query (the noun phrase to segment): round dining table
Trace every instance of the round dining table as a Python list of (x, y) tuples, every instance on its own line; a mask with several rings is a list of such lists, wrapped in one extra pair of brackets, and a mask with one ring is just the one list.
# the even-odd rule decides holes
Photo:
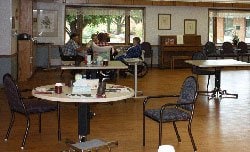
[(60, 116), (60, 103), (63, 102), (67, 102), (78, 103), (78, 134), (79, 140), (83, 140), (90, 132), (90, 108), (89, 104), (92, 103), (111, 102), (118, 101), (130, 98), (134, 96), (134, 90), (131, 88), (125, 86), (112, 84), (108, 84), (106, 85), (105, 94), (102, 96), (97, 96), (97, 88), (93, 88), (91, 89), (91, 93), (87, 94), (72, 94), (72, 87), (66, 86), (62, 86), (62, 93), (59, 94), (55, 93), (55, 85), (47, 85), (38, 87), (32, 90), (32, 94), (33, 96), (38, 98), (47, 100), (52, 102), (56, 102), (58, 107), (58, 140), (61, 141), (61, 137)]

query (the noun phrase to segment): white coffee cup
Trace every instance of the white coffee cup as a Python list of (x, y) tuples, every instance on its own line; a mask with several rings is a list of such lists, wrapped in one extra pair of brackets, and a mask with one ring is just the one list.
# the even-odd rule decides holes
[(87, 55), (87, 64), (91, 64), (91, 55)]

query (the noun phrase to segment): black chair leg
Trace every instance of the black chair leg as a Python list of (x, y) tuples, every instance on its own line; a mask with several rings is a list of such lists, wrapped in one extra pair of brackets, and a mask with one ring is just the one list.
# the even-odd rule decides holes
[(39, 133), (41, 133), (41, 113), (39, 113)]
[(11, 113), (11, 119), (7, 133), (5, 137), (5, 141), (7, 141), (11, 130), (14, 123), (15, 118), (15, 114), (12, 110)]
[(60, 78), (61, 76), (61, 79), (64, 71), (65, 70), (61, 70)]
[(61, 126), (60, 113), (60, 102), (57, 102), (57, 110), (58, 124), (58, 141), (61, 141)]
[(173, 122), (173, 124), (177, 138), (179, 143), (181, 142), (181, 139), (179, 134), (178, 131), (177, 127), (175, 122)]
[(194, 141), (191, 130), (191, 121), (190, 119), (188, 126), (188, 130), (189, 134), (192, 144), (193, 148), (195, 152), (197, 151), (197, 148)]
[(145, 117), (143, 112), (143, 146), (145, 146)]
[(162, 122), (160, 122), (159, 125), (159, 147), (161, 145), (162, 141)]
[(21, 147), (21, 149), (25, 149), (24, 148), (26, 142), (26, 139), (28, 135), (30, 126), (30, 120), (29, 116), (26, 116), (27, 120), (26, 121), (26, 129), (23, 139)]
[(207, 86), (207, 91), (208, 93), (208, 89), (210, 80), (210, 75), (208, 75), (208, 80), (206, 88)]
[(153, 63), (152, 62), (153, 62), (152, 55), (151, 53), (151, 68), (153, 67)]

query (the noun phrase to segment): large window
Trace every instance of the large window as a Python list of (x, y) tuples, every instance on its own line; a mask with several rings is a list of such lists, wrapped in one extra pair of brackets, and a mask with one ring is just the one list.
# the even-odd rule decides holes
[(209, 41), (212, 41), (218, 43), (222, 43), (227, 41), (232, 42), (233, 38), (237, 37), (238, 39), (239, 37), (239, 41), (243, 41), (249, 43), (250, 43), (250, 10), (218, 10), (213, 9), (209, 10)]
[(110, 43), (128, 44), (132, 42), (134, 36), (140, 37), (143, 42), (144, 38), (143, 15), (143, 8), (122, 8), (118, 7), (114, 8), (100, 7), (66, 7), (66, 13), (65, 17), (66, 27), (65, 26), (66, 32), (66, 37), (65, 41), (69, 40), (69, 34), (72, 32), (79, 32), (82, 37), (82, 43), (87, 43), (91, 39), (91, 35), (97, 33), (103, 32), (104, 33), (108, 33), (110, 37)]

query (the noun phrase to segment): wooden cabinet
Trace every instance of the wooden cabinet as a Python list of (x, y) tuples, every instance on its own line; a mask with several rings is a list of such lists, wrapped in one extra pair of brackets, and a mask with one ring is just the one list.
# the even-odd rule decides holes
[(34, 70), (33, 57), (33, 42), (30, 40), (18, 40), (18, 81), (25, 81), (32, 76)]
[(182, 40), (178, 40), (176, 35), (167, 35), (165, 36), (160, 36), (159, 38), (160, 42), (159, 59), (159, 64), (160, 68), (170, 68), (173, 63), (174, 58), (175, 59), (178, 59), (178, 56), (180, 56), (180, 60), (175, 60), (176, 63), (174, 63), (175, 67), (186, 67), (190, 65), (186, 64), (185, 63), (183, 60), (185, 60), (185, 56), (188, 60), (189, 57), (191, 59), (193, 53), (202, 50), (201, 40), (201, 36), (199, 35), (183, 35), (183, 37), (179, 38)]

